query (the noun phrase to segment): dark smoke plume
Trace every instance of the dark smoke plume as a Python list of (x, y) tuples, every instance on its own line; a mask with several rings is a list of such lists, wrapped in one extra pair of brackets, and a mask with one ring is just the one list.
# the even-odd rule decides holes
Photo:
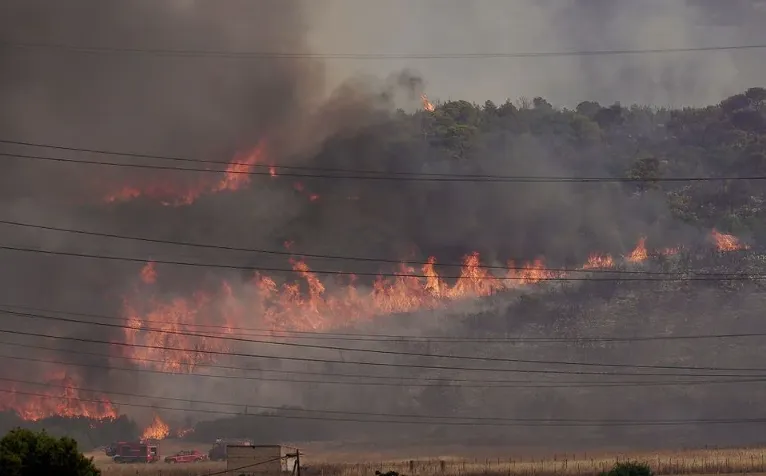
[[(465, 96), (507, 95), (551, 95), (562, 102), (592, 99), (648, 103), (719, 101), (733, 87), (728, 73), (742, 58), (692, 59), (679, 65), (672, 59), (622, 60), (617, 68), (575, 57), (543, 71), (496, 64), (470, 68), (382, 63), (370, 74), (311, 59), (191, 57), (118, 52), (107, 54), (28, 47), (0, 48), (0, 138), (111, 150), (225, 161), (266, 139), (270, 159), (279, 165), (413, 172), (572, 176), (621, 175), (635, 157), (612, 157), (611, 149), (595, 147), (585, 133), (577, 153), (565, 153), (556, 131), (513, 130), (516, 107), (508, 104), (498, 116), (514, 133), (494, 135), (475, 123), (476, 141), (456, 155), (454, 145), (465, 129), (441, 131), (438, 116), (406, 115), (396, 107), (412, 108), (430, 84)], [(58, 164), (3, 156), (0, 172), (0, 218), (177, 240), (276, 250), (289, 240), (295, 249), (318, 253), (424, 259), (430, 254), (451, 263), (476, 250), (490, 265), (545, 256), (553, 266), (581, 263), (593, 250), (627, 254), (643, 233), (657, 249), (699, 237), (699, 231), (675, 220), (659, 194), (609, 184), (584, 191), (581, 184), (493, 184), (305, 179), (298, 194), (288, 180), (255, 177), (243, 192), (204, 195), (187, 207), (164, 206), (148, 197), (114, 205), (102, 202), (104, 192), (125, 185), (160, 182), (182, 190), (210, 175), (167, 171), (154, 172), (89, 165)], [(301, 385), (265, 380), (270, 369), (349, 373), (346, 365), (229, 359), (226, 363), (250, 369), (240, 374), (265, 376), (263, 381), (158, 375), (91, 368), (77, 370), (84, 386), (111, 391), (234, 402), (231, 411), (255, 413), (247, 404), (387, 412), (549, 418), (596, 418), (644, 417), (650, 409), (674, 417), (714, 416), (728, 400), (721, 394), (692, 394), (680, 389), (635, 396), (629, 388), (610, 398), (580, 390), (489, 389), (437, 385), (427, 388)], [(138, 1), (115, 3), (79, 0), (65, 4), (17, 0), (4, 2), (0, 14), (0, 41), (122, 48), (310, 53), (309, 43), (364, 45), (366, 34), (320, 28), (316, 5), (287, 1)], [(641, 288), (634, 292), (605, 285), (568, 287), (554, 296), (518, 293), (458, 304), (446, 310), (387, 317), (357, 326), (361, 331), (420, 335), (444, 333), (547, 335), (658, 333), (701, 313), (700, 325), (712, 326), (718, 313), (729, 312), (728, 296), (692, 290)], [(123, 296), (135, 290), (141, 265), (0, 251), (0, 302), (120, 316)], [(517, 49), (650, 47), (654, 22), (663, 15), (639, 11), (623, 2), (601, 8), (602, 2), (516, 2), (514, 22), (550, 28), (525, 34)], [(471, 432), (428, 425), (408, 429), (322, 422), (269, 434), (287, 440), (300, 433), (316, 439), (354, 436), (399, 443), (401, 432), (455, 441), (524, 440), (566, 446), (568, 441), (600, 441), (619, 436), (627, 442), (652, 443), (651, 431), (631, 439), (629, 430), (476, 429)], [(254, 254), (191, 249), (2, 227), (4, 244), (56, 250), (279, 267), (290, 266), (285, 259)], [(624, 348), (516, 348), (432, 344), (429, 352), (593, 361), (687, 359), (707, 352), (648, 347), (626, 356)], [(253, 273), (160, 267), (160, 298), (170, 299), (217, 286), (223, 278), (246, 297)], [(121, 342), (123, 330), (3, 316), (0, 328)], [(496, 12), (482, 3), (467, 15), (462, 1), (420, 10), (423, 31), (449, 31), (448, 21), (479, 26)], [(722, 21), (713, 5), (660, 8), (671, 15), (660, 23), (666, 28)], [(74, 350), (121, 353), (105, 346), (4, 335), (2, 340)], [(142, 163), (158, 161), (3, 146), (2, 152)], [(389, 371), (389, 377), (514, 378), (513, 374), (436, 371)], [(281, 355), (356, 360), (368, 357), (354, 353), (283, 349)], [(444, 106), (450, 116), (468, 124), (477, 108), (460, 101)], [(379, 20), (364, 28), (381, 28), (405, 51), (412, 51), (417, 39), (392, 35), (393, 25)], [(311, 262), (316, 268), (377, 272), (379, 265)], [(27, 363), (1, 372), (15, 378), (45, 372), (47, 366)], [(348, 25), (355, 7), (331, 1), (328, 12), (344, 12), (332, 25)], [(748, 300), (741, 324), (745, 329), (755, 325), (759, 299)], [(277, 354), (271, 345), (231, 344), (232, 350)], [(753, 354), (721, 356), (720, 365), (744, 365)], [(522, 112), (531, 116), (552, 106), (541, 99)], [(489, 36), (477, 35), (472, 46), (497, 49)], [(71, 354), (25, 351), (24, 355), (72, 359)], [(682, 45), (694, 45), (699, 37), (680, 28)], [(658, 292), (669, 314), (651, 312)], [(81, 356), (79, 361), (113, 365), (112, 360)], [(414, 359), (386, 356), (376, 360), (411, 364)], [(148, 422), (149, 410), (122, 409)], [(629, 315), (625, 302), (639, 302), (642, 312)], [(601, 25), (612, 25), (603, 37), (589, 37)], [(396, 349), (423, 353), (423, 345), (409, 344)], [(752, 21), (752, 2), (737, 19)], [(437, 52), (456, 47), (446, 43), (430, 45)], [(317, 193), (318, 201), (308, 201), (304, 193)], [(626, 134), (649, 133), (637, 126)], [(229, 437), (244, 429), (229, 427)], [(366, 348), (387, 349), (377, 342)], [(359, 283), (368, 290), (372, 278)], [(426, 72), (428, 84), (415, 71)]]

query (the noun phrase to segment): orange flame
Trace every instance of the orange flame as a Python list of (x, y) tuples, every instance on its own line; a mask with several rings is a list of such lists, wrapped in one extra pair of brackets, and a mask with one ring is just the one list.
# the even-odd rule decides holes
[(421, 94), (421, 100), (424, 111), (425, 110), (429, 112), (433, 112), (435, 109), (434, 105), (431, 103), (425, 94)]
[(146, 284), (152, 284), (156, 282), (157, 272), (156, 274), (155, 263), (152, 261), (150, 261), (145, 264), (140, 273), (142, 281)]
[(646, 241), (646, 237), (641, 237), (636, 247), (626, 258), (627, 261), (633, 263), (637, 263), (645, 261), (648, 257), (648, 253), (645, 245)]
[(142, 439), (147, 440), (161, 440), (167, 437), (170, 433), (169, 427), (159, 416), (155, 414), (152, 423), (143, 431), (142, 435)]
[[(134, 185), (123, 185), (117, 191), (109, 193), (104, 197), (104, 201), (108, 203), (126, 202), (143, 197), (158, 201), (166, 206), (177, 206), (190, 205), (203, 195), (231, 191), (241, 190), (250, 183), (250, 173), (257, 163), (261, 162), (265, 154), (265, 146), (263, 142), (245, 154), (236, 154), (223, 172), (223, 177), (217, 180), (211, 181), (212, 174), (205, 174), (198, 181), (179, 185), (155, 181), (138, 186)], [(270, 176), (276, 176), (276, 170), (273, 165), (269, 168)]]
[[(492, 269), (482, 266), (479, 253), (465, 255), (457, 278), (447, 279), (438, 275), (436, 258), (430, 256), (417, 273), (414, 267), (403, 264), (389, 277), (378, 276), (370, 288), (358, 287), (353, 275), (346, 283), (320, 280), (304, 260), (291, 259), (292, 268), (297, 274), (297, 279), (279, 284), (274, 278), (257, 273), (249, 283), (234, 288), (224, 281), (218, 293), (197, 293), (189, 298), (176, 297), (170, 300), (146, 299), (145, 289), (133, 302), (126, 298), (124, 312), (131, 325), (125, 331), (125, 343), (147, 345), (161, 348), (125, 347), (122, 351), (138, 365), (176, 372), (192, 372), (198, 367), (212, 363), (215, 358), (205, 350), (226, 351), (225, 341), (211, 337), (189, 336), (166, 333), (178, 331), (194, 331), (197, 325), (212, 326), (227, 335), (239, 328), (257, 326), (280, 330), (325, 330), (381, 315), (440, 308), (455, 300), (485, 296), (568, 276), (565, 272), (546, 269), (544, 259), (540, 258), (518, 265), (510, 261), (505, 269)], [(614, 268), (617, 261), (609, 254), (595, 253), (578, 269), (582, 271)], [(625, 262), (638, 263), (646, 261), (650, 255), (646, 247), (646, 238), (641, 237), (633, 251), (623, 258)], [(668, 255), (677, 253), (679, 248), (667, 248), (654, 253)], [(285, 241), (284, 248), (291, 249), (293, 242)], [(167, 350), (168, 346), (188, 350)]]
[[(192, 372), (198, 365), (212, 362), (213, 358), (209, 351), (222, 352), (228, 349), (219, 339), (195, 337), (191, 342), (189, 337), (168, 332), (188, 332), (188, 327), (208, 317), (208, 308), (213, 298), (204, 293), (197, 293), (192, 300), (177, 298), (167, 303), (152, 303), (155, 307), (142, 316), (126, 302), (124, 309), (128, 322), (124, 334), (126, 343), (131, 345), (123, 347), (123, 356), (140, 361), (154, 361), (154, 367), (167, 371), (178, 372)], [(228, 285), (224, 283), (224, 295), (229, 290)], [(191, 349), (187, 351), (171, 350), (173, 348)], [(226, 321), (218, 322), (226, 329)]]
[(126, 186), (121, 189), (105, 197), (105, 201), (110, 203), (115, 202), (119, 202), (132, 200), (138, 198), (142, 194), (140, 190), (136, 188)]
[(606, 269), (614, 267), (614, 261), (612, 257), (607, 254), (603, 254), (597, 253), (589, 256), (587, 263), (581, 268), (585, 270), (596, 269)]
[(45, 383), (53, 387), (28, 386), (18, 387), (14, 385), (6, 386), (0, 394), (0, 410), (15, 411), (23, 420), (34, 421), (53, 416), (72, 417), (84, 417), (99, 420), (107, 420), (116, 418), (118, 414), (117, 410), (105, 396), (81, 391), (77, 388), (82, 384), (77, 376), (68, 374), (64, 371), (59, 371), (49, 374), (45, 379)]
[(213, 188), (212, 192), (218, 192), (226, 190), (235, 191), (240, 189), (251, 182), (249, 174), (252, 170), (254, 165), (261, 160), (263, 152), (263, 146), (262, 143), (243, 157), (239, 157), (235, 156), (234, 160), (228, 165), (224, 177), (217, 186)]
[[(402, 264), (392, 278), (379, 276), (368, 291), (357, 289), (353, 278), (346, 284), (330, 285), (322, 282), (304, 260), (292, 259), (292, 266), (299, 276), (299, 280), (278, 285), (272, 278), (257, 274), (249, 285), (236, 290), (225, 282), (217, 295), (198, 293), (191, 299), (176, 298), (166, 302), (150, 301), (144, 314), (135, 311), (140, 307), (126, 301), (124, 309), (130, 324), (125, 331), (125, 341), (130, 344), (144, 344), (152, 347), (125, 347), (122, 352), (141, 366), (147, 366), (175, 372), (190, 372), (213, 361), (212, 355), (202, 352), (206, 350), (223, 351), (225, 347), (220, 339), (166, 333), (180, 330), (188, 332), (197, 323), (216, 326), (226, 333), (250, 325), (247, 320), (249, 316), (260, 316), (260, 324), (276, 330), (320, 330), (335, 327), (354, 320), (369, 319), (378, 315), (441, 307), (453, 300), (482, 296), (539, 282), (563, 274), (545, 270), (544, 260), (539, 259), (502, 273), (493, 273), (481, 266), (479, 253), (471, 253), (464, 258), (459, 277), (451, 284), (440, 277), (435, 268), (436, 260), (431, 256), (420, 272), (426, 277), (417, 276), (414, 268)], [(182, 351), (166, 348), (189, 349)]]
[(721, 252), (725, 252), (749, 249), (749, 246), (741, 243), (738, 238), (737, 238), (732, 235), (720, 233), (714, 228), (711, 232), (711, 236), (717, 248)]

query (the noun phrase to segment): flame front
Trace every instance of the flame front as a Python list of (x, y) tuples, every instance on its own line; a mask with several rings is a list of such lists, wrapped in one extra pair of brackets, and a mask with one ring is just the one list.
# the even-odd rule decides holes
[(159, 416), (155, 414), (152, 423), (143, 431), (142, 435), (142, 439), (147, 440), (161, 440), (166, 438), (170, 433), (170, 428)]
[[(248, 284), (235, 289), (224, 281), (218, 293), (198, 293), (190, 298), (177, 297), (168, 301), (151, 300), (143, 306), (138, 298), (133, 305), (128, 298), (125, 303), (125, 313), (131, 323), (124, 339), (129, 343), (137, 343), (154, 347), (171, 347), (189, 349), (184, 351), (168, 349), (128, 347), (123, 351), (139, 365), (179, 372), (192, 372), (196, 367), (211, 363), (214, 359), (207, 351), (224, 352), (226, 347), (219, 338), (167, 334), (174, 331), (200, 332), (193, 327), (202, 324), (223, 330), (224, 335), (232, 333), (234, 329), (255, 325), (276, 331), (295, 330), (327, 330), (352, 322), (371, 319), (379, 315), (440, 308), (455, 300), (480, 297), (557, 278), (566, 278), (570, 273), (547, 269), (543, 257), (517, 266), (511, 261), (503, 271), (482, 266), (479, 252), (465, 255), (458, 278), (451, 280), (443, 279), (436, 270), (437, 260), (431, 256), (419, 270), (402, 263), (391, 277), (378, 276), (370, 288), (358, 287), (353, 276), (345, 283), (323, 282), (304, 260), (291, 259), (292, 267), (300, 279), (278, 285), (272, 277), (256, 274)], [(595, 253), (578, 270), (583, 271), (612, 268), (617, 264), (609, 254)], [(645, 238), (641, 237), (632, 253), (624, 257), (625, 263), (641, 263), (649, 258)], [(679, 253), (679, 248), (668, 248), (652, 253), (669, 256)], [(251, 322), (252, 316), (258, 316), (258, 323)], [(289, 250), (293, 242), (285, 242), (285, 247)]]
[(49, 374), (44, 380), (49, 387), (26, 385), (21, 386), (15, 385), (0, 385), (0, 410), (16, 412), (23, 420), (35, 421), (53, 416), (70, 417), (84, 417), (96, 420), (104, 420), (113, 419), (119, 416), (117, 410), (104, 395), (86, 392), (79, 390), (80, 381), (75, 375), (70, 375), (64, 371), (57, 371)]
[[(465, 255), (458, 277), (451, 279), (438, 275), (436, 257), (429, 257), (419, 270), (402, 263), (391, 277), (378, 276), (370, 287), (362, 287), (352, 274), (343, 282), (321, 280), (305, 261), (295, 258), (290, 262), (299, 279), (278, 284), (273, 277), (257, 274), (245, 285), (234, 287), (223, 280), (217, 292), (198, 292), (189, 297), (164, 298), (160, 295), (152, 296), (154, 286), (140, 286), (135, 297), (125, 296), (123, 311), (129, 323), (124, 332), (124, 343), (150, 347), (119, 346), (120, 352), (139, 366), (174, 372), (194, 372), (197, 368), (214, 362), (216, 353), (226, 353), (229, 349), (220, 338), (182, 334), (191, 332), (230, 335), (238, 328), (257, 326), (279, 331), (290, 330), (329, 330), (351, 322), (371, 319), (379, 315), (441, 308), (456, 300), (474, 298), (531, 285), (551, 279), (565, 278), (572, 273), (547, 269), (543, 257), (516, 265), (510, 261), (505, 269), (489, 268), (482, 265), (479, 253)], [(79, 380), (65, 373), (49, 374), (45, 382), (61, 386), (61, 390), (19, 388), (4, 384), (0, 396), (0, 410), (13, 410), (26, 420), (37, 420), (51, 416), (85, 417), (99, 420), (115, 418), (119, 413), (104, 395), (85, 395), (78, 390)], [(580, 268), (579, 272), (614, 268), (617, 263), (611, 255), (594, 252)], [(748, 248), (735, 237), (712, 230), (711, 235), (719, 251), (724, 252)], [(170, 434), (169, 426), (156, 415), (143, 436), (149, 439), (162, 439)], [(625, 263), (640, 263), (648, 259), (646, 239), (642, 237), (633, 251), (624, 258)], [(148, 262), (138, 270), (140, 281), (150, 285), (158, 281), (154, 262)], [(652, 254), (675, 255), (681, 248), (665, 248)], [(199, 331), (198, 326), (213, 327), (215, 331)], [(226, 181), (227, 187), (237, 186), (235, 181)], [(181, 429), (175, 434), (188, 434), (189, 429)], [(285, 247), (290, 249), (293, 242), (286, 242)], [(31, 391), (42, 396), (28, 396)]]
[[(166, 206), (177, 206), (190, 205), (203, 195), (223, 192), (240, 190), (250, 183), (250, 174), (256, 165), (263, 161), (265, 154), (265, 144), (262, 142), (249, 152), (236, 155), (227, 165), (222, 177), (217, 179), (212, 172), (201, 172), (195, 180), (186, 182), (182, 184), (175, 184), (165, 181), (150, 180), (142, 185), (121, 185), (116, 191), (106, 194), (104, 201), (108, 203), (125, 202), (143, 197), (158, 201)], [(276, 169), (271, 165), (269, 171), (272, 176), (276, 176)]]

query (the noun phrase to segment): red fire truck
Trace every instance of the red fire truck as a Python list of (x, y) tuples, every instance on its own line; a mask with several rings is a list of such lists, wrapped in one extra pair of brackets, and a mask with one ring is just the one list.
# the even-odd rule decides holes
[(118, 443), (113, 460), (116, 463), (153, 463), (160, 460), (159, 449), (158, 445), (140, 441), (138, 442), (122, 442)]

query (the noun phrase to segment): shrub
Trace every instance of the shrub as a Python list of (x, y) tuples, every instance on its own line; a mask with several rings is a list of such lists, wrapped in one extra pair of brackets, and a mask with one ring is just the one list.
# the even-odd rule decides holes
[(34, 476), (49, 475), (72, 476), (100, 476), (100, 472), (94, 465), (91, 458), (86, 458), (78, 449), (76, 441), (68, 437), (56, 438), (49, 435), (44, 431), (36, 432), (25, 429), (18, 428), (11, 431), (0, 440), (0, 474), (4, 476)]
[(638, 462), (632, 461), (634, 462), (619, 462), (615, 464), (611, 470), (601, 473), (600, 476), (653, 476), (654, 474), (650, 467), (647, 463)]

